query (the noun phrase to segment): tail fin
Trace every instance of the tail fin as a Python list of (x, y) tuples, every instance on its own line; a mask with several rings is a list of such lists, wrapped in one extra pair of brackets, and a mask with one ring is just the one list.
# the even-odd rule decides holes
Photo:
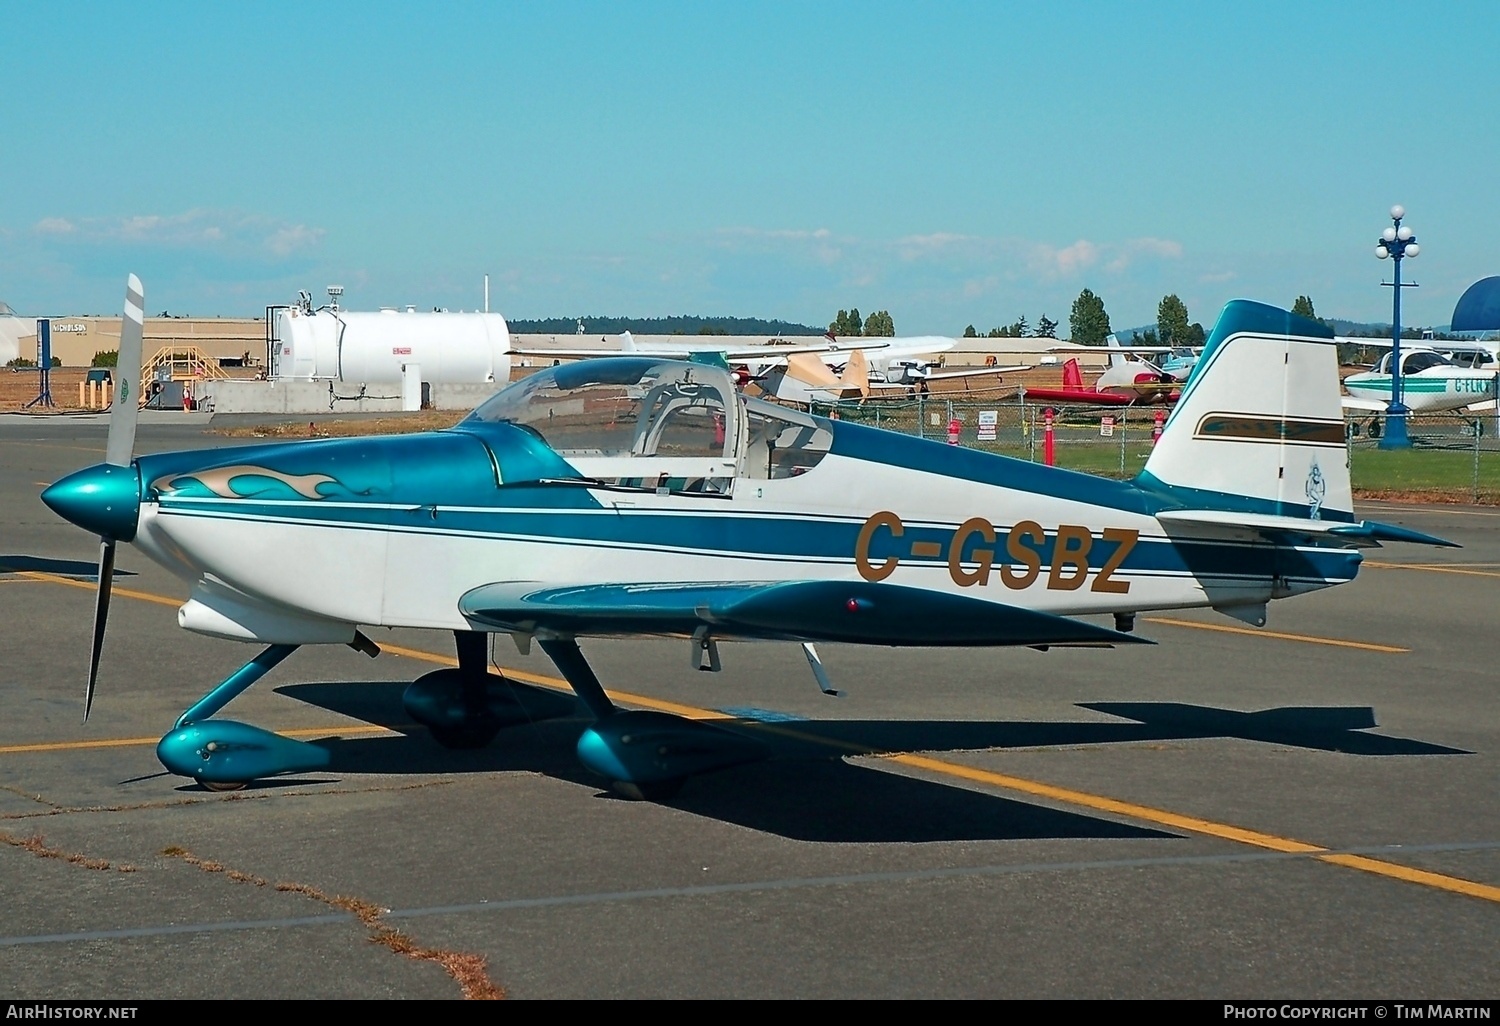
[(1117, 351), (1122, 348), (1117, 335), (1111, 333), (1106, 336), (1105, 344), (1110, 351), (1108, 355), (1108, 367), (1120, 366), (1128, 360), (1128, 355)]
[(1314, 321), (1259, 303), (1236, 299), (1227, 304), (1141, 475), (1141, 484), (1194, 490), (1183, 496), (1190, 506), (1318, 520), (1353, 521), (1352, 501), (1335, 345), (1331, 331)]
[(838, 382), (846, 395), (851, 391), (857, 391), (860, 396), (868, 397), (871, 391), (869, 379), (869, 364), (863, 350), (853, 350)]
[(1081, 389), (1083, 385), (1083, 379), (1079, 362), (1076, 358), (1070, 358), (1064, 363), (1062, 377), (1062, 388), (1067, 389)]

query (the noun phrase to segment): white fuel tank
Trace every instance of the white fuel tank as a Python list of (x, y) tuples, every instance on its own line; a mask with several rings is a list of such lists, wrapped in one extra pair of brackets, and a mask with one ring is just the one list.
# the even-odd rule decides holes
[(325, 309), (310, 312), (297, 307), (276, 309), (270, 377), (280, 379), (324, 379), (350, 383), (401, 382), (403, 364), (420, 364), (423, 381), (436, 384), (506, 382), (510, 372), (510, 334), (501, 314), (487, 313), (354, 312)]

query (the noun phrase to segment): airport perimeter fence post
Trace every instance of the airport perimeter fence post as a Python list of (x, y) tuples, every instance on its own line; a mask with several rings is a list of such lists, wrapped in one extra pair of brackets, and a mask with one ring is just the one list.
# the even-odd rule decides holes
[(917, 396), (917, 434), (919, 438), (925, 438), (925, 403), (924, 396), (919, 392)]
[(1127, 427), (1129, 415), (1129, 407), (1125, 407), (1119, 419), (1120, 436), (1119, 443), (1119, 472), (1123, 478), (1126, 474), (1126, 441), (1128, 432)]
[(1021, 404), (1021, 428), (1027, 448), (1028, 460), (1034, 463), (1036, 459), (1035, 416), (1035, 408), (1024, 402), (1024, 399)]
[(1477, 505), (1480, 500), (1480, 442), (1482, 434), (1482, 419), (1476, 418), (1472, 425), (1473, 443), (1472, 501)]

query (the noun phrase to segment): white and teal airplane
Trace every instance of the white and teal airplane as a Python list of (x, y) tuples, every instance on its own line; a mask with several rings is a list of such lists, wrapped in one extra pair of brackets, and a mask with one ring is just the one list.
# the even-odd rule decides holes
[[(192, 632), (263, 646), (251, 660), (184, 712), (156, 749), (166, 768), (215, 789), (328, 765), (330, 750), (217, 716), (226, 704), (302, 644), (343, 644), (376, 654), (367, 627), (434, 628), (454, 632), (460, 666), (423, 675), (406, 690), (405, 707), (442, 745), (488, 745), (504, 727), (537, 715), (536, 699), (489, 668), (487, 634), (543, 648), (594, 718), (576, 746), (581, 762), (628, 796), (665, 797), (692, 775), (764, 757), (762, 743), (735, 729), (614, 705), (586, 661), (579, 641), (599, 637), (680, 637), (702, 669), (718, 669), (722, 640), (801, 643), (822, 688), (832, 690), (812, 646), (820, 642), (900, 646), (1092, 646), (1134, 643), (1137, 612), (1207, 606), (1259, 626), (1269, 602), (1353, 580), (1365, 547), (1388, 541), (1449, 544), (1411, 531), (1355, 518), (1352, 506), (1334, 343), (1322, 326), (1271, 307), (1240, 300), (1227, 305), (1143, 472), (1131, 481), (1109, 480), (797, 412), (740, 394), (723, 368), (636, 354), (550, 367), (503, 390), (454, 428), (417, 435), (328, 439), (133, 456), (136, 404), (122, 392), (111, 417), (105, 462), (71, 474), (42, 493), (51, 509), (101, 538), (99, 585), (84, 716), (93, 701), (117, 547), (129, 542), (191, 587), (178, 622)], [(130, 277), (120, 356), (123, 382), (138, 380), (143, 293)], [(1113, 628), (1079, 618), (1113, 614)]]
[[(1450, 347), (1448, 354), (1434, 348), (1438, 343), (1404, 343), (1401, 350), (1402, 403), (1414, 414), (1460, 411), (1481, 412), (1495, 409), (1498, 366), (1486, 347), (1474, 343), (1445, 342), (1440, 344)], [(1392, 352), (1386, 352), (1370, 370), (1347, 375), (1342, 383), (1348, 394), (1341, 402), (1346, 410), (1377, 414), (1385, 413), (1392, 400)], [(1390, 340), (1340, 339), (1339, 343), (1392, 346)], [(1462, 366), (1454, 356), (1462, 356)], [(1372, 422), (1372, 435), (1378, 433)]]

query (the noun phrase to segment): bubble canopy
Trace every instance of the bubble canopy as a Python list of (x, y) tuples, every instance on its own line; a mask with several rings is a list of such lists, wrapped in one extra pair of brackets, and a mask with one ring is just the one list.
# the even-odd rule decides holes
[(532, 431), (562, 455), (623, 456), (680, 456), (734, 458), (740, 413), (732, 378), (720, 368), (683, 361), (641, 357), (624, 357), (580, 361), (545, 369), (515, 383), (483, 404), (466, 421), (474, 423), (511, 423)]

